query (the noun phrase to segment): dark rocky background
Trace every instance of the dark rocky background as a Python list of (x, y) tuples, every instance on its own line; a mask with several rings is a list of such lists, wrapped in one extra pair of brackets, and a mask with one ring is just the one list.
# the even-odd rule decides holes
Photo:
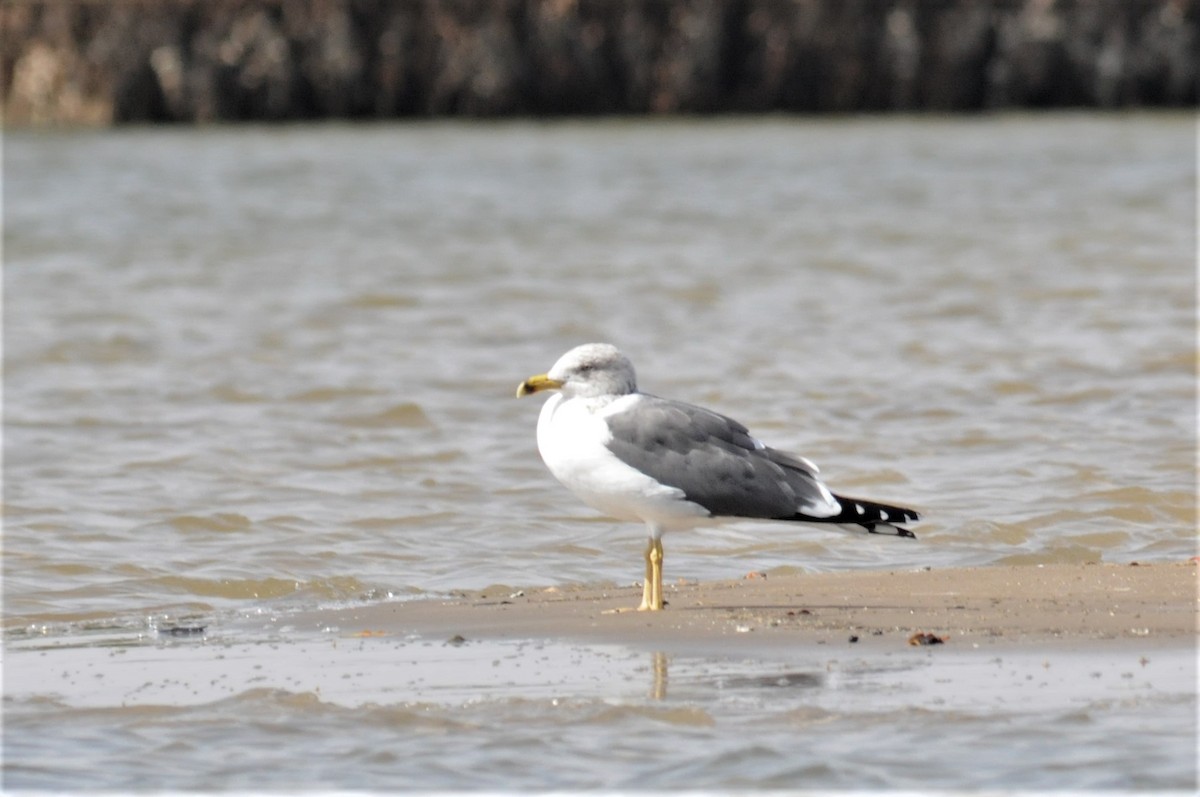
[(378, 0), (109, 0), (105, 2), (4, 0), (0, 13), (3, 30), (3, 110), (7, 125), (464, 116), (799, 112), (971, 111), (1002, 108), (1110, 108), (1196, 106), (1200, 81), (1200, 0), (406, 0), (397, 3)]

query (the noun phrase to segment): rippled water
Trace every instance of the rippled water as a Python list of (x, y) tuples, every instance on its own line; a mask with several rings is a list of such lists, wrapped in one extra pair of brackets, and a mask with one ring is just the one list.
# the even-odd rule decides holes
[[(742, 524), (667, 538), (667, 578), (730, 578), (752, 570), (1181, 559), (1195, 554), (1195, 132), (1190, 116), (1048, 116), (953, 119), (763, 120), (191, 129), (6, 134), (4, 145), (4, 623), (8, 640), (136, 631), (157, 618), (231, 616), (502, 584), (629, 583), (640, 576), (641, 528), (597, 518), (549, 478), (534, 450), (537, 401), (511, 398), (516, 383), (584, 340), (612, 340), (636, 362), (643, 388), (727, 411), (773, 444), (816, 460), (834, 489), (914, 505), (926, 512), (915, 543), (770, 524)], [(269, 713), (281, 697), (257, 693), (244, 699)], [(673, 784), (701, 784), (684, 770)]]
[[(88, 649), (82, 655), (56, 656), (53, 646), (27, 653), (55, 686), (56, 696), (9, 701), (5, 721), (9, 784), (31, 788), (194, 789), (510, 790), (521, 793), (549, 789), (902, 788), (919, 792), (949, 789), (1180, 789), (1195, 781), (1195, 702), (1178, 698), (1195, 686), (1195, 662), (1187, 650), (1132, 653), (1110, 660), (1038, 650), (987, 657), (970, 651), (901, 652), (861, 657), (846, 643), (765, 661), (731, 657), (711, 659), (552, 642), (468, 642), (462, 647), (412, 639), (335, 638), (292, 638), (289, 644), (222, 640)], [(264, 662), (246, 682), (238, 662)], [(29, 681), (25, 658), (13, 679)]]

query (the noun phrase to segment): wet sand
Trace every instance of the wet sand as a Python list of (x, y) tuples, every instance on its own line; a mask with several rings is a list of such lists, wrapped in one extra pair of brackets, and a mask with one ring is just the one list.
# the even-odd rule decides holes
[(1144, 565), (1079, 564), (882, 572), (851, 572), (783, 576), (754, 574), (732, 581), (667, 585), (667, 606), (663, 612), (614, 611), (635, 606), (640, 598), (640, 587), (519, 589), (501, 585), (446, 600), (415, 600), (312, 613), (300, 621), (338, 628), (342, 635), (383, 636), (410, 634), (449, 640), (558, 639), (621, 644), (679, 653), (762, 652), (775, 647), (850, 642), (893, 649), (913, 644), (913, 634), (932, 634), (951, 646), (1038, 645), (1048, 643), (1138, 642), (1194, 644), (1197, 633), (1197, 562)]
[[(549, 785), (672, 787), (812, 784), (837, 787), (1028, 788), (1195, 789), (1196, 563), (1148, 565), (1068, 565), (804, 575), (772, 573), (734, 581), (672, 585), (664, 612), (605, 613), (635, 603), (639, 588), (515, 589), (503, 585), (445, 600), (428, 598), (281, 614), (250, 614), (192, 634), (24, 641), (5, 650), (6, 730), (27, 743), (5, 780), (28, 787), (94, 784), (97, 771), (121, 791), (134, 787), (296, 789), (298, 784), (367, 787), (400, 782), (454, 790), (491, 784), (520, 792)], [(162, 741), (155, 758), (170, 761), (146, 779), (147, 733)], [(944, 645), (912, 646), (908, 640), (921, 631), (945, 639)], [(567, 764), (563, 772), (543, 767), (548, 758)]]
[(260, 686), (310, 692), (347, 706), (401, 700), (465, 700), (482, 693), (522, 697), (546, 691), (585, 692), (624, 678), (628, 655), (660, 657), (651, 669), (665, 674), (665, 660), (690, 661), (703, 672), (720, 670), (734, 660), (752, 662), (751, 671), (805, 661), (819, 672), (846, 654), (867, 668), (886, 660), (902, 669), (929, 665), (929, 657), (955, 668), (958, 683), (976, 683), (993, 675), (968, 669), (997, 659), (1024, 661), (1022, 676), (1037, 671), (1050, 656), (1060, 673), (1081, 672), (1103, 660), (1122, 667), (1152, 659), (1159, 664), (1150, 687), (1159, 692), (1195, 682), (1197, 629), (1197, 563), (1143, 565), (1057, 565), (909, 571), (761, 575), (725, 582), (675, 584), (667, 589), (668, 607), (660, 612), (615, 611), (636, 605), (640, 587), (520, 589), (502, 585), (448, 599), (413, 599), (274, 615), (253, 613), (187, 634), (92, 636), (85, 640), (28, 639), (9, 648), (5, 668), (6, 697), (52, 694), (75, 705), (194, 704), (232, 696)]

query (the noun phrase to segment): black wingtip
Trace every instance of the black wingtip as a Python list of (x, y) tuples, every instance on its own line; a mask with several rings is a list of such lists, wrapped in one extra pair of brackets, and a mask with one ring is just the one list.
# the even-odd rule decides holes
[(859, 525), (865, 528), (869, 534), (880, 534), (912, 539), (916, 540), (916, 535), (909, 529), (889, 523), (859, 523)]
[(834, 498), (841, 504), (841, 511), (835, 516), (815, 517), (801, 513), (791, 516), (774, 519), (821, 523), (832, 523), (847, 526), (857, 526), (873, 534), (879, 534), (916, 539), (916, 535), (902, 525), (919, 520), (921, 516), (916, 510), (860, 499), (856, 499), (834, 494)]

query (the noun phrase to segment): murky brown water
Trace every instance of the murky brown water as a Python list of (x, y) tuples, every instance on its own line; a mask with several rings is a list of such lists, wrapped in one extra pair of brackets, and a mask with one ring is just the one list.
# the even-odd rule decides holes
[[(1181, 559), (1195, 554), (1195, 131), (1189, 116), (1077, 116), (928, 119), (375, 126), (9, 134), (5, 135), (4, 624), (9, 642), (133, 637), (165, 618), (236, 617), (498, 584), (629, 583), (640, 576), (641, 529), (596, 518), (549, 478), (534, 451), (535, 402), (511, 399), (514, 385), (580, 341), (611, 340), (635, 359), (644, 389), (725, 410), (774, 444), (815, 459), (835, 489), (914, 504), (926, 512), (915, 543), (768, 524), (743, 524), (668, 538), (668, 578), (730, 578), (752, 570)], [(177, 732), (188, 757), (202, 759), (209, 708), (128, 717), (128, 734)], [(659, 785), (751, 784), (755, 757), (732, 756), (725, 781), (705, 767), (660, 773)], [(228, 698), (335, 727), (356, 722), (322, 704), (312, 712), (270, 693)], [(97, 717), (55, 701), (48, 686), (45, 701), (21, 704), (33, 728)], [(577, 743), (601, 747), (628, 719), (603, 723), (586, 710)], [(425, 732), (473, 720), (457, 707)], [(522, 702), (514, 711), (548, 717), (546, 706)], [(512, 758), (509, 786), (528, 786)], [(232, 777), (214, 785), (270, 785)]]

